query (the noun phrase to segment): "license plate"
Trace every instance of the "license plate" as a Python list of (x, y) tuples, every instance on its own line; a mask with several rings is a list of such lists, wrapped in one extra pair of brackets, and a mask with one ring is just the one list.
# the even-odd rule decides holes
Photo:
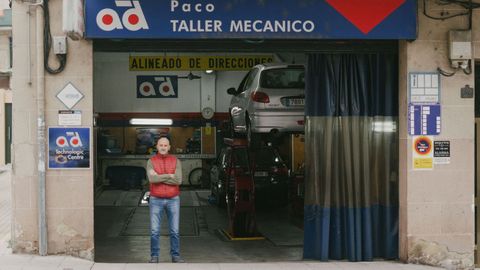
[(304, 106), (304, 99), (289, 99), (288, 102), (288, 106)]
[(268, 176), (268, 172), (262, 171), (259, 171), (255, 172), (254, 176), (259, 177), (263, 177)]

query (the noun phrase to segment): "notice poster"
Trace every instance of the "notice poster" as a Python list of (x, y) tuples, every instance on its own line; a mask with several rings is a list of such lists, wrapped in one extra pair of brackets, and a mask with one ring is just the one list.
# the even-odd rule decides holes
[(409, 135), (439, 135), (441, 131), (441, 104), (436, 104), (426, 105), (424, 104), (420, 105), (410, 104), (408, 107), (408, 125)]
[(82, 114), (80, 110), (59, 110), (58, 113), (58, 125), (63, 126), (80, 126), (82, 123)]
[(412, 136), (413, 142), (413, 170), (433, 170), (433, 140), (431, 136)]
[(90, 168), (90, 128), (84, 128), (78, 127), (74, 128), (52, 127), (48, 127), (48, 169), (86, 169)]
[(434, 163), (437, 164), (450, 164), (450, 141), (434, 141)]

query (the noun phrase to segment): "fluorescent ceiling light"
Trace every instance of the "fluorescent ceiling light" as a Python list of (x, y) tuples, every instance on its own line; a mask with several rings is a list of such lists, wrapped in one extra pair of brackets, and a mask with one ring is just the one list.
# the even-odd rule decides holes
[(386, 132), (390, 133), (392, 132), (396, 132), (397, 129), (396, 122), (392, 121), (374, 121), (372, 126), (374, 132)]
[(129, 120), (129, 123), (132, 125), (160, 125), (160, 126), (164, 125), (168, 125), (168, 126), (172, 125), (173, 121), (172, 119), (168, 119), (152, 118), (133, 118)]
[(205, 73), (210, 74), (214, 72), (214, 70), (205, 70)]

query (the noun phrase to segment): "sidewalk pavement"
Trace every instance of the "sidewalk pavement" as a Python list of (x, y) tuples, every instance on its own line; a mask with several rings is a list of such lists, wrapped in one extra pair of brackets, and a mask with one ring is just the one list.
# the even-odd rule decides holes
[(158, 270), (176, 270), (180, 269), (197, 270), (270, 270), (277, 269), (292, 270), (310, 270), (314, 269), (325, 270), (329, 270), (340, 269), (344, 270), (355, 269), (381, 269), (392, 270), (396, 269), (405, 270), (425, 270), (440, 269), (428, 266), (405, 264), (398, 262), (383, 261), (373, 262), (360, 262), (356, 263), (335, 261), (329, 262), (304, 261), (296, 262), (243, 263), (191, 263), (181, 264), (163, 263), (157, 264), (95, 263), (87, 260), (66, 256), (52, 256), (22, 255), (12, 254), (9, 244), (11, 229), (11, 170), (9, 166), (0, 167), (0, 270)]
[(202, 263), (192, 264), (188, 263), (182, 264), (163, 263), (157, 264), (132, 264), (98, 263), (94, 263), (90, 261), (64, 256), (45, 256), (45, 257), (30, 255), (2, 255), (0, 258), (0, 270), (177, 270), (181, 269), (190, 270), (274, 270), (311, 270), (315, 269), (322, 270), (333, 270), (338, 269), (343, 270), (378, 269), (393, 270), (397, 269), (402, 270), (429, 270), (440, 269), (434, 267), (419, 265), (407, 264), (403, 264), (399, 262), (387, 262), (383, 261), (375, 262), (359, 262), (355, 263), (351, 262), (313, 262), (309, 261), (295, 262), (246, 263)]
[(0, 255), (8, 254), (9, 252), (8, 248), (10, 239), (11, 227), (11, 210), (12, 206), (11, 201), (11, 165), (1, 166), (0, 169)]

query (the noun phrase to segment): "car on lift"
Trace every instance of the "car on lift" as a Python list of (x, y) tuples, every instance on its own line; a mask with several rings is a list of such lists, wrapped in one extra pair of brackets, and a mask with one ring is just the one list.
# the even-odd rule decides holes
[(237, 89), (233, 88), (228, 88), (227, 93), (232, 96), (229, 107), (231, 132), (234, 137), (240, 134), (246, 136), (250, 146), (258, 147), (260, 138), (259, 134), (273, 132), (304, 132), (304, 109), (305, 69), (303, 65), (265, 63), (253, 67), (245, 76)]
[(236, 175), (251, 175), (253, 170), (253, 174), (255, 189), (255, 200), (263, 202), (274, 203), (281, 205), (285, 205), (288, 201), (290, 171), (278, 152), (274, 147), (268, 145), (251, 152), (246, 147), (242, 148), (233, 148), (230, 146), (223, 147), (210, 169), (211, 191), (211, 196), (218, 206), (225, 206), (226, 190), (225, 183), (233, 169)]

